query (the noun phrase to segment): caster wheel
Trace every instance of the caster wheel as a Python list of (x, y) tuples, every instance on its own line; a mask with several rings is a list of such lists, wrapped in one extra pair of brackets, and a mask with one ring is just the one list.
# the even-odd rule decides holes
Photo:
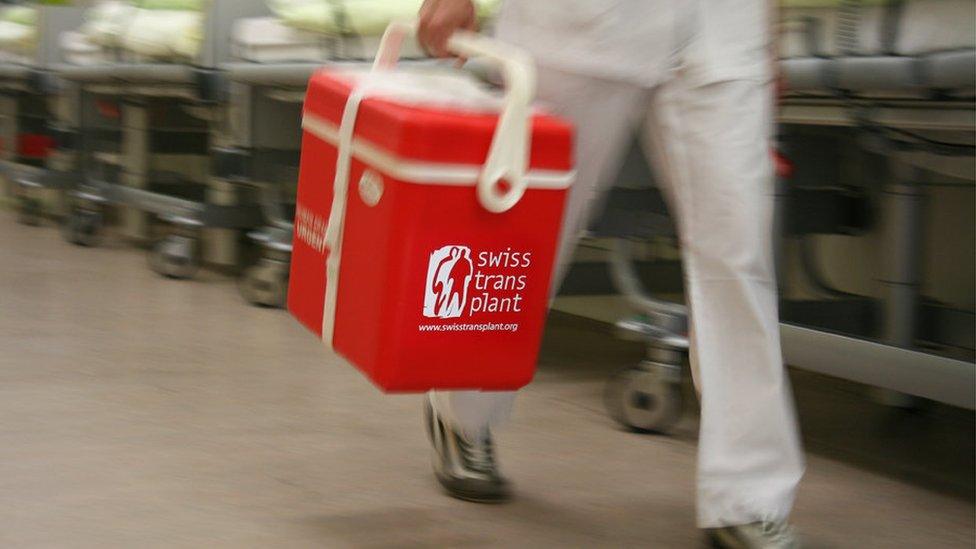
[(80, 246), (91, 247), (95, 246), (99, 243), (102, 224), (102, 216), (99, 211), (83, 209), (75, 209), (68, 217), (63, 227), (63, 232), (65, 239), (69, 242)]
[(680, 371), (677, 366), (652, 363), (624, 370), (611, 379), (606, 388), (605, 403), (611, 417), (620, 424), (634, 431), (648, 433), (668, 433), (681, 418), (682, 396), (680, 384)]
[(199, 267), (199, 261), (197, 239), (185, 236), (173, 235), (164, 239), (154, 246), (150, 253), (150, 266), (156, 272), (169, 278), (180, 279), (188, 279), (194, 276)]
[(285, 306), (288, 282), (288, 267), (286, 263), (275, 261), (263, 260), (259, 263), (246, 270), (240, 282), (240, 290), (243, 297), (249, 302), (255, 305), (274, 308), (281, 308)]
[(18, 201), (18, 221), (22, 224), (30, 226), (38, 226), (41, 224), (42, 212), (42, 206), (40, 200), (31, 197), (21, 196)]

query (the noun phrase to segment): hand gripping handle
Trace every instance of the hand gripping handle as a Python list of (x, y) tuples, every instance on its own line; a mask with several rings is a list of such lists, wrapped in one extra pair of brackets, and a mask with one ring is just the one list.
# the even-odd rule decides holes
[[(458, 31), (448, 40), (448, 48), (453, 52), (466, 57), (483, 57), (500, 66), (506, 90), (503, 109), (499, 119), (488, 155), (477, 184), (477, 192), (480, 203), (489, 211), (495, 213), (505, 212), (517, 204), (524, 194), (528, 184), (526, 176), (529, 159), (531, 104), (535, 91), (536, 81), (535, 67), (530, 57), (520, 49), (472, 32)], [(395, 22), (389, 25), (383, 37), (372, 71), (390, 70), (396, 66), (404, 39), (417, 31), (415, 23)], [(501, 189), (499, 183), (503, 179), (507, 184), (507, 188)]]

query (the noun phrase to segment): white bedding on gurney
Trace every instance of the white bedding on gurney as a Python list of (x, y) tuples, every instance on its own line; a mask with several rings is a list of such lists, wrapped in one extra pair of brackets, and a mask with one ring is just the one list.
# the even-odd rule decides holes
[(205, 12), (206, 3), (202, 0), (139, 0), (138, 7), (128, 0), (102, 0), (86, 13), (85, 22), (78, 30), (62, 34), (60, 41), (67, 62), (81, 65), (111, 62), (117, 59), (120, 52), (124, 55), (157, 60), (176, 61), (190, 61), (199, 55), (204, 40)]
[[(246, 18), (236, 22), (231, 44), (239, 59), (267, 63), (296, 62), (321, 62), (334, 59), (368, 59), (374, 56), (379, 44), (379, 37), (390, 21), (414, 17), (423, 0), (268, 0), (269, 6), (278, 17)], [(135, 3), (125, 0), (102, 0), (87, 13), (85, 24), (75, 32), (65, 33), (61, 38), (62, 49), (68, 62), (81, 65), (109, 63), (132, 55), (156, 60), (183, 61), (197, 57), (204, 40), (205, 4), (204, 0), (140, 0)], [(491, 13), (498, 0), (478, 0), (479, 13), (486, 16)], [(423, 55), (414, 43), (404, 45), (404, 57), (419, 57)]]
[[(351, 60), (361, 60), (374, 58), (379, 45), (380, 36), (347, 36), (329, 35), (297, 29), (284, 23), (281, 19), (275, 17), (243, 18), (235, 23), (232, 37), (234, 56), (241, 60), (259, 63), (322, 62), (336, 59)], [(403, 45), (403, 57), (416, 58), (425, 56), (413, 40)]]
[(789, 90), (833, 94), (838, 90), (847, 90), (864, 95), (927, 98), (934, 92), (944, 96), (967, 97), (973, 95), (976, 71), (976, 0), (909, 0), (902, 2), (887, 0), (840, 1), (836, 0), (782, 0), (779, 42), (782, 71)]
[[(268, 0), (269, 7), (286, 26), (317, 33), (332, 35), (351, 35), (367, 37), (381, 35), (391, 21), (408, 20), (415, 18), (424, 0)], [(474, 0), (478, 17), (483, 20), (494, 14), (502, 0)]]
[[(308, 62), (322, 62), (330, 60), (363, 60), (373, 58), (378, 48), (380, 37), (391, 21), (414, 19), (424, 0), (267, 0), (275, 16), (243, 19), (236, 22), (232, 38), (235, 56), (243, 60), (262, 63)], [(487, 20), (495, 11), (501, 0), (475, 0), (479, 18)], [(403, 57), (416, 58), (425, 56), (414, 41), (409, 41), (403, 48)]]
[[(864, 0), (847, 4), (860, 4), (847, 18), (839, 0), (781, 0), (780, 17), (781, 25), (780, 44), (780, 57), (787, 58), (822, 56), (892, 54), (909, 56), (941, 51), (976, 48), (976, 0), (909, 0), (904, 2), (901, 13), (897, 14), (894, 25), (889, 23), (891, 15), (890, 0)], [(845, 22), (853, 30), (848, 41), (842, 38)], [(890, 50), (886, 51), (886, 35), (894, 32)], [(850, 51), (844, 51), (848, 45), (843, 42), (850, 42)]]
[(9, 6), (0, 8), (0, 61), (5, 62), (29, 63), (36, 45), (37, 25), (37, 12), (35, 8), (24, 6)]

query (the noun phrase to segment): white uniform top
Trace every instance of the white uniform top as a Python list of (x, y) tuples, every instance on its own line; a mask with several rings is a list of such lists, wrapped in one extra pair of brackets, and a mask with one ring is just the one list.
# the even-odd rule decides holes
[(666, 77), (668, 70), (683, 66), (705, 81), (769, 78), (771, 68), (768, 58), (768, 5), (772, 0), (506, 0), (497, 21), (498, 35), (503, 39), (524, 47), (543, 65), (565, 71), (653, 86)]

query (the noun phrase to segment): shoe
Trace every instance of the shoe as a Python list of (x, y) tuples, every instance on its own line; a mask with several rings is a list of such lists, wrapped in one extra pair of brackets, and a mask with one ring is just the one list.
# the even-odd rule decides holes
[(792, 529), (784, 520), (780, 522), (759, 522), (743, 525), (706, 529), (705, 533), (715, 548), (724, 549), (799, 549), (800, 545)]
[(436, 478), (450, 496), (467, 501), (481, 503), (499, 503), (507, 501), (511, 498), (511, 490), (508, 481), (500, 475), (494, 456), (493, 443), (489, 432), (473, 440), (448, 424), (436, 411), (428, 395), (425, 405), (425, 418), (428, 432), (433, 448), (433, 467)]

